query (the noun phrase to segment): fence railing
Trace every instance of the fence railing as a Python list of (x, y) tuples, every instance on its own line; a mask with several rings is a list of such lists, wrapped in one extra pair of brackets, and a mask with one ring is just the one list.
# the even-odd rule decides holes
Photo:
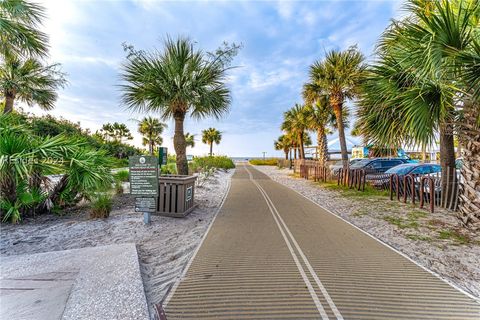
[(459, 170), (449, 167), (442, 168), (441, 172), (421, 175), (417, 174), (399, 175), (395, 174), (375, 173), (368, 172), (363, 169), (352, 169), (347, 166), (343, 168), (336, 168), (333, 170), (326, 166), (321, 166), (318, 161), (312, 160), (294, 160), (292, 165), (294, 173), (298, 173), (301, 178), (324, 182), (330, 182), (360, 191), (364, 191), (367, 184), (375, 188), (387, 190), (390, 192), (390, 199), (400, 201), (406, 203), (409, 201), (414, 205), (418, 203), (420, 208), (428, 207), (431, 212), (434, 212), (435, 208), (443, 208), (454, 211), (458, 210), (459, 194), (459, 190), (461, 182), (461, 178)]
[(420, 208), (424, 207), (427, 203), (431, 212), (434, 212), (435, 207), (439, 207), (454, 211), (458, 210), (459, 195), (459, 191), (461, 179), (460, 172), (454, 168), (446, 167), (438, 173), (423, 175), (410, 174), (401, 176), (394, 174), (389, 177), (390, 200), (395, 198), (399, 201), (406, 203), (409, 198), (413, 205), (418, 199)]

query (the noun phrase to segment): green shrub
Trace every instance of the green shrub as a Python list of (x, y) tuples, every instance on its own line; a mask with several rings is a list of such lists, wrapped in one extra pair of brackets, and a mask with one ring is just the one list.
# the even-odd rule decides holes
[[(0, 218), (4, 221), (18, 222), (24, 217), (37, 215), (50, 212), (59, 212), (63, 209), (74, 205), (82, 199), (89, 199), (91, 193), (106, 188), (111, 188), (113, 180), (111, 172), (112, 160), (104, 149), (97, 150), (91, 147), (87, 140), (77, 137), (72, 137), (62, 134), (54, 136), (38, 136), (31, 130), (31, 126), (18, 114), (14, 113), (0, 116), (0, 185)], [(44, 183), (47, 177), (53, 174), (62, 174), (61, 178), (54, 181), (51, 187), (47, 188)]]
[(117, 171), (114, 175), (115, 180), (117, 181), (124, 182), (128, 182), (129, 180), (129, 171), (127, 170), (119, 170), (121, 171)]
[(233, 161), (229, 158), (225, 156), (207, 156), (203, 157), (194, 157), (192, 161), (188, 164), (191, 172), (198, 172), (202, 171), (207, 168), (224, 169), (226, 170), (235, 168)]
[(108, 193), (104, 193), (96, 196), (93, 200), (91, 204), (91, 209), (90, 218), (108, 218), (110, 213), (112, 209), (112, 205), (113, 203), (112, 198)]
[(177, 172), (176, 163), (167, 162), (167, 164), (162, 166), (161, 169), (161, 174), (177, 174)]
[(249, 160), (249, 163), (253, 165), (262, 165), (273, 166), (277, 166), (278, 164), (278, 159), (274, 158), (269, 158), (271, 159), (255, 159)]

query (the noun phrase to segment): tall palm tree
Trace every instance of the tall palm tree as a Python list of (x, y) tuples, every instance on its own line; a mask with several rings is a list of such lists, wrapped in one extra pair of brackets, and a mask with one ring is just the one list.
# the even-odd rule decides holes
[(58, 64), (44, 66), (40, 61), (34, 58), (23, 59), (16, 56), (11, 55), (1, 60), (0, 69), (0, 97), (3, 97), (5, 105), (4, 110), (4, 114), (13, 111), (14, 101), (17, 99), (26, 103), (30, 106), (36, 104), (45, 110), (50, 110), (54, 108), (54, 104), (57, 98), (56, 90), (63, 87), (66, 83), (63, 73), (59, 70)]
[(195, 135), (187, 132), (185, 135), (185, 140), (187, 148), (188, 147), (194, 148), (195, 146)]
[[(480, 73), (477, 65), (480, 60), (480, 50), (478, 20), (480, 9), (479, 1), (458, 0), (448, 1), (444, 0), (432, 2), (410, 0), (405, 7), (409, 14), (408, 18), (401, 21), (394, 21), (381, 38), (379, 46), (379, 58), (370, 71), (369, 80), (366, 82), (358, 117), (362, 131), (371, 139), (399, 144), (406, 143), (421, 145), (430, 144), (439, 134), (441, 154), (440, 162), (445, 171), (447, 166), (454, 173), (454, 134), (457, 133), (464, 152), (463, 183), (460, 196), (460, 218), (465, 225), (472, 225), (480, 229), (480, 186), (478, 182), (478, 173), (480, 169), (480, 109), (479, 93)], [(442, 188), (447, 194), (451, 194), (451, 185), (444, 179)]]
[(346, 99), (352, 99), (357, 96), (359, 87), (364, 74), (365, 67), (363, 54), (358, 51), (357, 47), (351, 47), (344, 51), (333, 50), (328, 52), (324, 60), (315, 61), (310, 68), (309, 77), (309, 82), (317, 86), (323, 94), (328, 95), (330, 104), (335, 114), (337, 121), (342, 160), (347, 164), (348, 158), (348, 154), (346, 145), (345, 130), (343, 120), (343, 110)]
[(308, 130), (308, 110), (303, 106), (299, 104), (295, 104), (293, 108), (289, 110), (284, 113), (284, 121), (281, 126), (281, 129), (287, 132), (291, 133), (292, 137), (296, 140), (297, 145), (299, 148), (300, 153), (299, 155), (300, 159), (305, 159), (304, 141), (306, 134), (306, 130)]
[(209, 144), (210, 148), (210, 156), (214, 155), (213, 154), (213, 143), (219, 144), (222, 138), (222, 136), (221, 132), (214, 128), (209, 128), (205, 130), (202, 130), (202, 142), (206, 144)]
[(131, 109), (142, 112), (159, 112), (163, 119), (173, 119), (175, 124), (174, 144), (178, 174), (188, 175), (188, 165), (186, 155), (186, 144), (184, 132), (184, 122), (186, 115), (197, 119), (209, 116), (219, 118), (228, 111), (231, 99), (230, 92), (225, 83), (227, 68), (215, 58), (211, 59), (202, 51), (194, 48), (194, 42), (186, 38), (180, 37), (176, 40), (169, 38), (165, 41), (163, 51), (148, 52), (135, 55), (129, 58), (123, 68), (122, 78), (125, 83), (122, 86), (123, 93), (122, 100)]
[(1, 0), (0, 5), (0, 55), (6, 57), (11, 55), (22, 56), (46, 56), (48, 49), (48, 38), (46, 34), (38, 30), (43, 18), (45, 17), (45, 8), (39, 5), (25, 0)]
[(274, 146), (275, 150), (282, 150), (285, 154), (285, 160), (289, 160), (289, 153), (292, 147), (292, 142), (289, 135), (285, 134), (284, 134), (280, 136), (279, 137), (278, 139), (274, 141)]
[(138, 132), (142, 134), (143, 138), (141, 143), (145, 146), (148, 146), (150, 155), (154, 155), (155, 146), (160, 146), (163, 142), (161, 135), (167, 126), (166, 124), (161, 122), (157, 119), (149, 116), (142, 119), (138, 124)]
[[(329, 126), (336, 128), (336, 118), (332, 108), (330, 107), (328, 96), (324, 95), (320, 89), (314, 84), (308, 83), (304, 85), (303, 94), (306, 104), (307, 104), (309, 129), (315, 131), (317, 134), (317, 149), (318, 159), (321, 165), (325, 165), (328, 160), (328, 145), (327, 134), (331, 133)], [(348, 121), (348, 113), (345, 111), (349, 110), (344, 108), (342, 116), (342, 122), (344, 123), (344, 127), (347, 127)]]

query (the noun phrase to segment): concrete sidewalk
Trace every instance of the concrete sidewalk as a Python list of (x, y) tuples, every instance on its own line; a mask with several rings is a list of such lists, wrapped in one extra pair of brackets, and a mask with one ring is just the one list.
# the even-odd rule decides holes
[(134, 244), (122, 244), (42, 253), (29, 255), (1, 257), (0, 301), (0, 319), (18, 320), (95, 319), (149, 319), (148, 310), (142, 281), (140, 273), (137, 252)]
[(401, 255), (309, 201), (290, 189), (280, 185), (255, 169), (239, 165), (232, 180), (232, 187), (224, 206), (182, 280), (165, 301), (168, 319), (261, 319), (480, 319), (480, 304)]

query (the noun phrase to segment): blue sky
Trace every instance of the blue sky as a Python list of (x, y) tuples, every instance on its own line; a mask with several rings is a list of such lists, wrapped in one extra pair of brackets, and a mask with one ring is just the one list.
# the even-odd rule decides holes
[[(267, 156), (282, 155), (273, 150), (273, 142), (281, 133), (279, 129), (283, 112), (301, 100), (301, 86), (307, 79), (308, 67), (315, 59), (321, 59), (326, 51), (334, 48), (343, 49), (356, 43), (367, 57), (371, 57), (376, 40), (392, 18), (400, 15), (401, 2), (395, 1), (200, 1), (193, 2), (179, 1), (140, 0), (126, 1), (51, 0), (42, 2), (47, 8), (45, 27), (50, 36), (51, 60), (61, 63), (69, 81), (69, 86), (60, 91), (56, 108), (48, 113), (74, 121), (80, 121), (81, 125), (95, 131), (104, 123), (118, 121), (128, 125), (135, 137), (132, 143), (140, 146), (140, 137), (136, 130), (136, 123), (130, 119), (140, 119), (142, 115), (131, 113), (120, 103), (119, 76), (124, 56), (121, 44), (125, 42), (132, 44), (138, 49), (161, 49), (165, 35), (186, 35), (197, 42), (199, 47), (207, 51), (216, 49), (223, 41), (242, 43), (244, 47), (234, 61), (237, 68), (229, 73), (229, 83), (233, 100), (230, 113), (220, 121), (209, 119), (185, 122), (185, 130), (197, 135), (196, 147), (187, 153), (198, 155), (205, 154), (209, 148), (201, 143), (201, 130), (213, 126), (224, 133), (220, 146), (214, 146), (214, 152), (231, 156), (261, 156), (261, 151), (267, 151)], [(164, 135), (165, 145), (172, 151), (173, 124), (169, 122), (169, 126)], [(42, 114), (37, 107), (27, 110)]]

